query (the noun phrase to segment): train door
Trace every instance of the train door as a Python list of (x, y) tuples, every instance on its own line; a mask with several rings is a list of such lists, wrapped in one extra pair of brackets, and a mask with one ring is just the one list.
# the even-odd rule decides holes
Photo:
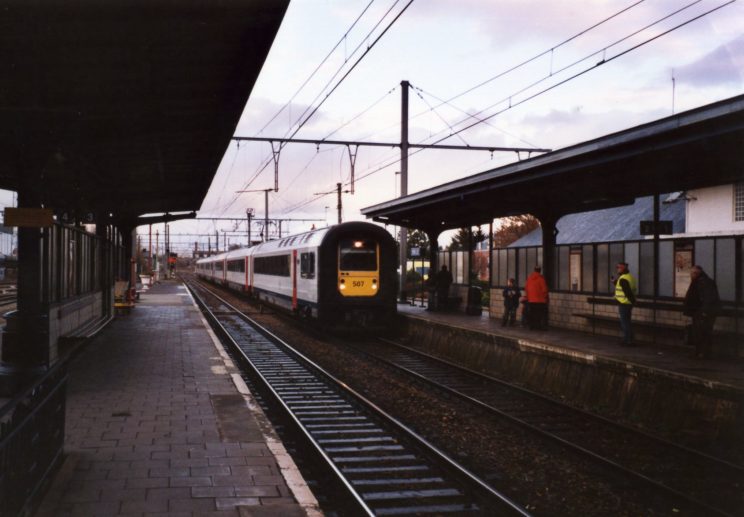
[(297, 255), (297, 251), (295, 248), (292, 252), (291, 268), (290, 273), (292, 277), (292, 310), (296, 311), (298, 307), (297, 284), (297, 276), (298, 271), (297, 264), (298, 260)]
[(250, 272), (247, 267), (251, 264), (250, 258), (247, 254), (243, 259), (245, 263), (242, 268), (245, 270), (245, 282), (243, 286), (243, 290), (247, 293), (251, 293)]

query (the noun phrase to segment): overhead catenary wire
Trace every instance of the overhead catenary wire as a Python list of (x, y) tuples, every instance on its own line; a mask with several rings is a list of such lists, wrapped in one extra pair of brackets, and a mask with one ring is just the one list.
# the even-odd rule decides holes
[[(345, 32), (328, 53), (305, 80), (293, 95), (258, 132), (260, 134), (286, 109), (311, 80), (338, 48), (342, 42), (346, 41), (350, 33), (353, 29), (367, 12), (375, 0), (371, 0), (357, 17), (351, 25)], [(263, 164), (258, 172), (254, 174), (254, 178), (245, 183), (242, 189), (247, 189), (256, 177), (271, 163), (273, 156), (262, 159)], [(221, 213), (224, 214), (234, 203), (238, 199), (235, 195), (232, 200), (222, 209)], [(221, 194), (216, 203), (219, 205)], [(344, 60), (344, 64), (348, 61), (348, 57)], [(232, 165), (229, 171), (232, 172)]]
[[(529, 101), (581, 76), (642, 47), (664, 36), (736, 2), (738, 0), (730, 0), (686, 20), (610, 57), (603, 56), (602, 60), (587, 68), (557, 82), (516, 102), (512, 102), (505, 108), (487, 116), (459, 130), (458, 133), (462, 132)], [(649, 28), (702, 1), (697, 0), (675, 11), (612, 43), (565, 67), (561, 71), (585, 61), (590, 57), (602, 54), (608, 49)], [(356, 181), (360, 181), (398, 163), (401, 159), (397, 158), (366, 173), (357, 176)], [(436, 141), (438, 143), (455, 135), (451, 134)], [(415, 155), (425, 149), (420, 149), (411, 152), (409, 156)], [(546, 79), (544, 78), (532, 85), (538, 84)], [(481, 114), (486, 110), (482, 110), (475, 115)], [(553, 76), (558, 73), (554, 71)]]
[[(654, 21), (622, 38), (563, 67), (559, 70), (528, 85), (475, 114), (476, 116), (505, 102), (509, 103), (507, 107), (474, 122), (436, 141), (438, 143), (469, 129), (530, 100), (537, 97), (606, 63), (612, 61), (661, 37), (737, 1), (731, 0), (685, 21), (619, 53), (609, 58), (606, 57), (606, 51), (640, 33), (701, 2), (703, 0), (696, 0)], [(599, 54), (603, 56), (601, 60), (592, 66), (553, 84), (547, 88), (516, 102), (513, 101), (514, 97), (553, 77), (557, 74), (565, 71)], [(468, 119), (464, 119), (458, 123), (463, 123)]]
[[(475, 118), (476, 122), (462, 128), (434, 141), (434, 144), (440, 143), (481, 123), (486, 123), (494, 117), (519, 105), (528, 100), (544, 93), (566, 81), (554, 84), (553, 87), (540, 91), (535, 95), (516, 103), (512, 102), (514, 97), (563, 72), (599, 54), (605, 54), (607, 50), (652, 27), (703, 1), (701, 0), (696, 0), (652, 22), (622, 38), (567, 65), (535, 81), (515, 92), (513, 92), (496, 103), (484, 108), (473, 114), (466, 113), (467, 117), (454, 124), (455, 126), (466, 123), (470, 118)], [(399, 159), (388, 158), (385, 164), (370, 172), (359, 177), (361, 179), (387, 168), (399, 162)], [(484, 118), (478, 118), (478, 116), (499, 105), (505, 102), (509, 102), (508, 107)], [(420, 150), (413, 151), (410, 155), (419, 154)], [(446, 130), (441, 130), (437, 134), (444, 133)], [(700, 16), (704, 16), (710, 13), (704, 13)], [(698, 18), (694, 18), (689, 21), (693, 21)], [(569, 41), (573, 38), (570, 38), (564, 41)], [(594, 27), (599, 26), (596, 23)], [(593, 68), (585, 70), (588, 71)]]
[[(308, 110), (302, 113), (298, 119), (304, 118), (291, 133), (289, 138), (297, 134), (302, 128), (345, 80), (349, 75), (379, 42), (381, 39), (400, 18), (415, 0), (409, 0), (407, 4), (402, 8), (375, 39), (370, 43), (362, 54), (351, 66), (330, 90), (320, 102), (305, 116)], [(272, 161), (266, 160), (245, 184), (240, 190), (246, 190)], [(368, 38), (388, 15), (392, 9), (401, 0), (395, 0), (394, 4), (388, 10), (368, 34)], [(226, 212), (239, 197), (235, 196), (222, 211), (222, 213)], [(354, 51), (352, 55), (361, 47), (361, 43)], [(347, 61), (345, 61), (339, 71), (343, 68)], [(316, 101), (319, 98), (320, 94), (316, 97)], [(339, 72), (333, 75), (334, 78)], [(325, 91), (325, 87), (321, 92)]]
[[(342, 129), (360, 118), (373, 109), (389, 96), (397, 90), (398, 86), (395, 86), (349, 120), (321, 139), (321, 140), (326, 140)], [(338, 145), (330, 149), (319, 150), (315, 153), (300, 171), (290, 182), (287, 186), (289, 189), (309, 167), (312, 162), (316, 159), (319, 153), (331, 152), (338, 148)]]
[[(314, 115), (327, 100), (345, 80), (356, 67), (372, 49), (414, 1), (409, 0), (408, 4), (402, 9), (388, 25), (367, 48), (363, 53), (352, 65), (337, 82), (313, 108), (313, 106), (323, 94), (343, 68), (346, 62), (336, 71), (329, 81), (298, 118), (297, 127), (289, 133), (288, 139), (294, 137)], [(386, 12), (369, 32), (367, 38), (374, 32), (397, 4), (401, 0), (396, 0), (393, 4)], [(254, 175), (247, 184), (248, 187), (260, 174), (268, 166), (270, 162), (266, 162)], [(364, 39), (352, 52), (352, 56), (360, 49), (364, 41)], [(280, 143), (280, 151), (286, 144)]]
[[(543, 89), (509, 104), (506, 108), (491, 114), (476, 122), (458, 130), (458, 132), (463, 132), (478, 124), (483, 123), (508, 110), (518, 106), (581, 76), (603, 65), (626, 55), (662, 37), (738, 1), (730, 0), (679, 23), (672, 27), (642, 41), (610, 57), (605, 56), (607, 51), (618, 44), (643, 31), (698, 3), (701, 0), (697, 0), (652, 23), (613, 43), (557, 71), (552, 70), (548, 77), (553, 77), (575, 65), (585, 61), (593, 56), (601, 55), (602, 59), (591, 66), (552, 84)], [(398, 158), (362, 175), (357, 176), (357, 181), (364, 179), (399, 162)], [(296, 210), (318, 200), (318, 197), (298, 203), (291, 210)], [(548, 78), (543, 78), (529, 86), (533, 87)], [(438, 141), (454, 136), (451, 134)], [(496, 105), (492, 106), (478, 113), (482, 113)], [(521, 93), (526, 89), (522, 88), (519, 93)], [(410, 154), (415, 154), (420, 151), (416, 151)]]
[(327, 140), (339, 131), (353, 122), (359, 119), (378, 105), (389, 96), (395, 92), (398, 88), (398, 86), (395, 86), (363, 110), (346, 122), (325, 136), (320, 140)]
[[(421, 93), (421, 89), (413, 88), (417, 96), (429, 107), (431, 112), (433, 112), (451, 131), (455, 131), (454, 130), (447, 120), (425, 99)], [(458, 134), (458, 137), (466, 146), (469, 145), (462, 136)]]
[(376, 0), (370, 0), (369, 2), (341, 37), (300, 86), (291, 97), (258, 132), (259, 135), (287, 108), (307, 85), (338, 48), (341, 44), (345, 42), (351, 32), (375, 1)]
[[(445, 105), (465, 115), (469, 118), (474, 118), (478, 120), (476, 115), (470, 113), (456, 106), (448, 101), (443, 100), (430, 92), (425, 91), (421, 87), (413, 87), (423, 95), (427, 95), (442, 103), (438, 107)], [(529, 146), (538, 147), (537, 145), (530, 142), (490, 123), (489, 121), (482, 121), (486, 124), (496, 130), (508, 136)], [(448, 124), (448, 128), (453, 127)], [(445, 132), (442, 130), (437, 133)]]
[[(600, 20), (588, 27), (576, 33), (547, 49), (479, 83), (448, 99), (443, 100), (429, 94), (441, 103), (436, 106), (431, 106), (428, 102), (429, 109), (418, 113), (412, 116), (411, 121), (444, 105), (448, 105), (466, 114), (471, 118), (477, 117), (453, 106), (451, 102), (486, 85), (515, 71), (549, 54), (552, 55), (555, 51), (582, 36), (645, 2), (645, 0), (638, 0), (630, 5)], [(421, 142), (435, 138), (437, 134), (445, 132), (445, 130), (441, 130)], [(400, 122), (387, 126), (386, 130), (400, 125)], [(377, 163), (388, 161), (393, 157), (385, 157)], [(367, 138), (371, 138), (375, 134), (370, 134)], [(503, 133), (508, 134), (506, 131), (501, 130)], [(445, 122), (446, 125), (451, 128), (449, 124)], [(382, 167), (387, 168), (390, 164)], [(552, 61), (551, 63), (551, 73), (552, 71)], [(518, 138), (517, 139), (524, 142), (525, 141)], [(483, 113), (482, 109), (479, 113)], [(415, 154), (421, 151), (416, 151)]]
[[(491, 82), (526, 65), (527, 64), (540, 58), (550, 53), (598, 27), (622, 14), (644, 2), (646, 0), (638, 0), (632, 4), (599, 21), (553, 46), (549, 49), (542, 52), (474, 86), (442, 102), (439, 106), (446, 104)], [(413, 0), (411, 0), (377, 39), (354, 65), (339, 82), (313, 110), (310, 114), (290, 136), (294, 136), (301, 128), (314, 114), (331, 94), (372, 47), (387, 30), (400, 16), (409, 7)], [(243, 189), (247, 188), (268, 166), (272, 162), (266, 161), (244, 186)], [(390, 11), (397, 3), (397, 0), (393, 5), (373, 29), (377, 27)], [(237, 198), (233, 198), (233, 200), (224, 208), (223, 213), (229, 209)], [(318, 99), (324, 90), (321, 90), (321, 93), (316, 97), (311, 105)], [(427, 112), (421, 112), (413, 117), (415, 118)], [(328, 138), (340, 129), (340, 128), (325, 137)], [(297, 119), (302, 118), (309, 108)], [(352, 54), (353, 55), (359, 47), (357, 47)], [(346, 35), (339, 41), (343, 41)], [(364, 12), (370, 7), (368, 5)], [(386, 168), (391, 165), (387, 165), (383, 167)], [(338, 72), (332, 77), (337, 76)], [(434, 109), (431, 105), (430, 110)], [(334, 49), (338, 47), (339, 42)], [(283, 148), (282, 144), (279, 149)], [(450, 135), (444, 138), (449, 138)]]
[[(538, 53), (507, 69), (502, 71), (487, 79), (445, 100), (438, 99), (440, 103), (436, 108), (449, 103), (490, 83), (497, 79), (501, 78), (549, 54), (553, 53), (558, 49), (619, 16), (645, 2), (645, 0), (638, 0), (630, 5), (598, 21), (592, 25), (576, 33), (547, 49)], [(427, 110), (415, 114), (410, 118), (413, 120), (431, 111)], [(396, 123), (385, 128), (386, 130), (400, 125), (400, 123)], [(373, 134), (368, 137), (375, 136)]]
[(569, 37), (548, 49), (537, 54), (487, 79), (442, 102), (444, 103), (451, 102), (486, 85), (531, 63), (553, 52), (563, 46), (608, 22), (630, 10), (644, 2), (646, 0), (638, 0), (632, 4), (618, 11), (573, 35)]
[[(333, 92), (346, 78), (348, 75), (367, 54), (380, 38), (400, 16), (401, 12), (385, 30), (351, 67), (332, 89), (323, 98), (317, 106), (314, 106), (340, 73), (348, 62), (348, 56), (342, 63), (323, 87), (300, 115), (294, 123), (284, 134), (284, 138), (290, 138), (297, 134), (302, 128), (307, 123)], [(397, 4), (401, 0), (395, 0), (393, 4), (383, 15), (350, 54), (351, 57), (356, 54), (362, 46), (365, 40), (370, 37)], [(266, 160), (246, 183), (245, 189), (266, 169), (270, 162)], [(280, 150), (284, 148), (284, 144), (280, 144)], [(309, 110), (310, 114), (305, 117)], [(410, 0), (409, 5), (414, 0)], [(291, 128), (297, 126), (294, 130)]]

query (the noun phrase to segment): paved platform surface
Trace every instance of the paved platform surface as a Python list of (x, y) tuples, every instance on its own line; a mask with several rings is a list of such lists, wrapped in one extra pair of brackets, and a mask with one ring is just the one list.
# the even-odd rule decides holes
[(398, 310), (401, 315), (435, 321), (450, 326), (491, 334), (507, 336), (519, 340), (536, 348), (562, 349), (568, 353), (601, 356), (605, 359), (642, 366), (646, 368), (656, 370), (661, 375), (683, 376), (693, 382), (720, 383), (744, 391), (744, 361), (737, 359), (695, 359), (690, 357), (691, 350), (681, 347), (668, 346), (657, 344), (643, 344), (633, 347), (622, 347), (617, 344), (617, 338), (561, 329), (549, 329), (545, 331), (530, 330), (519, 325), (502, 327), (500, 318), (490, 318), (485, 310), (481, 316), (474, 316), (459, 312), (429, 312), (419, 305), (398, 304)]
[(35, 515), (43, 516), (140, 516), (144, 515), (209, 516), (319, 515), (314, 499), (259, 408), (256, 407), (227, 355), (215, 342), (184, 287), (174, 282), (158, 285), (143, 295), (130, 314), (119, 317), (84, 349), (70, 364), (66, 415), (65, 460)]

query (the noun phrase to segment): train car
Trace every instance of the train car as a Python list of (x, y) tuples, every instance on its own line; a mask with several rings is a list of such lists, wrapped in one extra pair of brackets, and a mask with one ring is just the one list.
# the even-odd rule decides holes
[(365, 329), (386, 327), (396, 311), (396, 297), (397, 287), (395, 242), (387, 231), (375, 225), (364, 222), (349, 222), (272, 241), (247, 249), (236, 250), (199, 260), (196, 271), (199, 276), (224, 285), (231, 289), (248, 293), (262, 302), (298, 315), (316, 320), (325, 328)]

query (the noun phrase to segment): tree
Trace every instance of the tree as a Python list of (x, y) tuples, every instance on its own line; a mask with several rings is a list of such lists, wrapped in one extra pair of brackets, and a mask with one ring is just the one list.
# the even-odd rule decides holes
[(413, 229), (414, 230), (409, 229), (407, 240), (408, 252), (407, 256), (411, 256), (410, 250), (414, 247), (420, 248), (420, 257), (428, 257), (429, 255), (430, 246), (428, 237), (424, 231)]
[(527, 214), (522, 215), (506, 217), (499, 220), (501, 224), (494, 232), (493, 237), (493, 248), (502, 248), (506, 247), (520, 238), (530, 233), (540, 226), (539, 222), (534, 216)]
[[(468, 228), (460, 228), (457, 233), (453, 238), (448, 248), (451, 251), (464, 251), (468, 250), (469, 235)], [(472, 239), (470, 249), (474, 249), (476, 244), (482, 242), (487, 237), (479, 226), (476, 231), (472, 233)]]

